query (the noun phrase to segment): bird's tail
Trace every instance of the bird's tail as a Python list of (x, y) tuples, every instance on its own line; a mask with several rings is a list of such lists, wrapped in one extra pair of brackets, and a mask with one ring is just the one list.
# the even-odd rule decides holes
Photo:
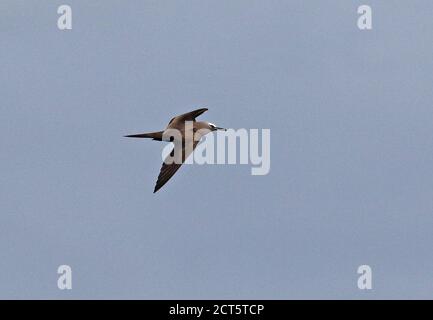
[(154, 132), (138, 134), (128, 135), (127, 135), (123, 137), (138, 138), (150, 138), (154, 140), (161, 141), (162, 141), (163, 130), (158, 132)]

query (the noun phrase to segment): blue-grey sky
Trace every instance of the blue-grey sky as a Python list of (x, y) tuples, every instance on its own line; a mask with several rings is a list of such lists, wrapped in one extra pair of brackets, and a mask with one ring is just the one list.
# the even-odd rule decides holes
[[(192, 0), (184, 1), (6, 1), (0, 1), (0, 167), (0, 298), (86, 298), (180, 299), (417, 298), (433, 298), (433, 92), (432, 1), (335, 1)], [(271, 172), (265, 176), (252, 176), (248, 165), (184, 166), (158, 194), (151, 193), (161, 165), (162, 142), (124, 139), (123, 134), (161, 130), (172, 116), (207, 105), (210, 110), (200, 118), (228, 128), (271, 128)], [(357, 6), (368, 3), (373, 9), (373, 31), (360, 31), (357, 27)], [(366, 263), (373, 269), (373, 291), (360, 291), (357, 286), (357, 268)], [(73, 30), (57, 30), (57, 6), (66, 3), (72, 7)], [(64, 264), (72, 266), (73, 290), (57, 289), (57, 266)]]

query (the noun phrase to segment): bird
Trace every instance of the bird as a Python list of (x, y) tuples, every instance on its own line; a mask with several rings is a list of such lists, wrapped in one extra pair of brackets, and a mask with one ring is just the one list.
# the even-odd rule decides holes
[[(202, 108), (173, 117), (170, 121), (165, 130), (161, 131), (136, 134), (126, 135), (123, 137), (134, 138), (149, 138), (153, 140), (173, 142), (173, 148), (162, 164), (154, 189), (153, 193), (155, 193), (164, 186), (177, 171), (193, 151), (203, 136), (210, 132), (218, 130), (222, 130), (226, 131), (227, 129), (219, 127), (212, 123), (204, 121), (196, 121), (196, 118), (208, 110), (208, 108)], [(178, 132), (180, 135), (173, 135), (174, 131)], [(192, 123), (192, 125), (185, 125), (188, 121)], [(179, 159), (173, 161), (172, 158)], [(171, 160), (167, 161), (170, 156)]]

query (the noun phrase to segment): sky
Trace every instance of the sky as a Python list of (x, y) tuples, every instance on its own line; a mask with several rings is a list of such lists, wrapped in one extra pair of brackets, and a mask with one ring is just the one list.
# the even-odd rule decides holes
[[(17, 1), (0, 1), (0, 120), (0, 299), (13, 299), (424, 299), (433, 297), (433, 133), (432, 1), (261, 0), (115, 1)], [(205, 106), (210, 109), (199, 118), (227, 128), (271, 129), (270, 174), (254, 177), (250, 165), (185, 165), (157, 194), (152, 192), (161, 164), (161, 151), (166, 144), (145, 139), (123, 139), (124, 134), (162, 130), (173, 116)], [(72, 30), (61, 31), (57, 27), (57, 8), (64, 3), (72, 7)], [(358, 30), (358, 6), (365, 4), (372, 7), (373, 30)], [(360, 290), (357, 285), (359, 265), (371, 266), (373, 290)], [(68, 264), (72, 270), (72, 290), (59, 290), (57, 267)]]

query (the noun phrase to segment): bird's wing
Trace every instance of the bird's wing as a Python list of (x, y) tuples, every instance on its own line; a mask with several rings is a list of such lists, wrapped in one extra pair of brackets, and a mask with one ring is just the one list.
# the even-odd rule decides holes
[(176, 122), (180, 122), (182, 123), (186, 121), (195, 121), (196, 116), (197, 117), (208, 110), (207, 108), (201, 108), (175, 117), (170, 120), (169, 125), (174, 121)]
[[(163, 163), (155, 186), (154, 193), (158, 191), (161, 187), (165, 185), (172, 176), (173, 176), (196, 147), (199, 141), (194, 141), (192, 147), (186, 148), (185, 143), (181, 144), (176, 144), (170, 154)], [(181, 151), (183, 155), (178, 155), (182, 157), (182, 163), (175, 163), (175, 162), (166, 164), (168, 157), (174, 158), (174, 152), (179, 152)]]

